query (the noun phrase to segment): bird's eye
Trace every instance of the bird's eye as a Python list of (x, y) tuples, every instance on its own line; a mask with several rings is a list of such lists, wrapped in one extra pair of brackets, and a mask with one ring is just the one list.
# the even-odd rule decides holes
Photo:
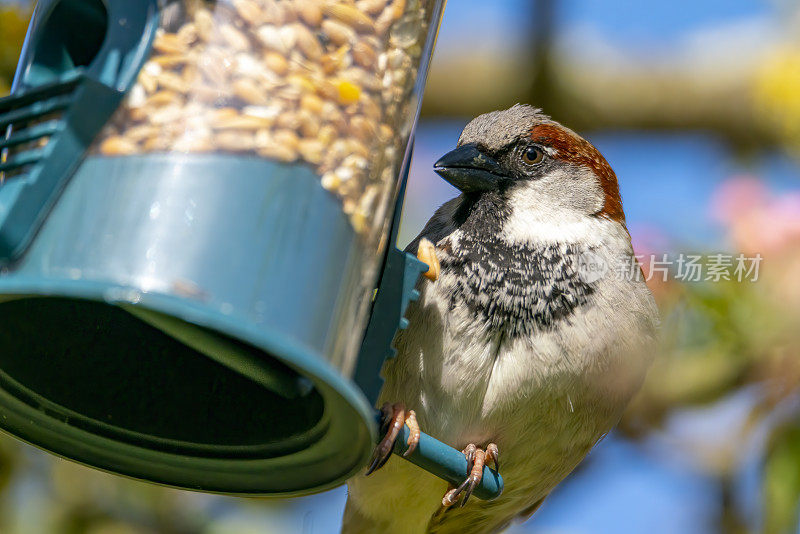
[(529, 146), (523, 150), (522, 155), (522, 159), (526, 164), (531, 165), (540, 163), (544, 159), (544, 154), (542, 150), (538, 147), (534, 146)]

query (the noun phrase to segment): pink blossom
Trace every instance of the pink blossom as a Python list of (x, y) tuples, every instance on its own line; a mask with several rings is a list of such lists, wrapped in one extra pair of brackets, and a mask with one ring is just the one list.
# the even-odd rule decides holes
[(729, 223), (736, 220), (743, 212), (748, 212), (765, 205), (769, 199), (769, 192), (765, 184), (755, 177), (742, 175), (734, 177), (722, 183), (715, 192), (711, 200), (711, 214), (717, 220), (724, 223)]
[(770, 192), (763, 182), (751, 177), (737, 177), (723, 183), (717, 191), (711, 201), (711, 214), (727, 227), (732, 244), (739, 250), (745, 253), (758, 253), (767, 254), (778, 251), (796, 243), (800, 243), (800, 191), (781, 193)]

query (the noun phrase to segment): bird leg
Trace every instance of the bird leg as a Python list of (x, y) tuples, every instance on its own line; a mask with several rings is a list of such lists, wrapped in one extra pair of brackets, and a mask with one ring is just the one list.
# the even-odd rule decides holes
[(381, 430), (383, 437), (374, 450), (366, 476), (380, 468), (388, 461), (397, 438), (404, 424), (408, 426), (410, 431), (407, 443), (407, 449), (402, 455), (408, 457), (416, 448), (419, 442), (421, 433), (414, 410), (407, 410), (402, 402), (392, 404), (386, 402), (381, 409), (383, 416)]
[(440, 264), (436, 255), (435, 246), (431, 241), (423, 237), (418, 244), (417, 258), (428, 266), (428, 270), (422, 274), (432, 281), (436, 281), (438, 279), (440, 271)]
[(474, 444), (469, 444), (462, 452), (466, 457), (470, 471), (466, 479), (456, 488), (449, 489), (442, 499), (442, 504), (445, 509), (454, 505), (458, 500), (459, 496), (463, 493), (464, 495), (461, 507), (466, 504), (473, 491), (482, 480), (484, 466), (488, 462), (493, 462), (497, 470), (499, 470), (499, 450), (496, 444), (491, 443), (484, 449), (480, 449)]

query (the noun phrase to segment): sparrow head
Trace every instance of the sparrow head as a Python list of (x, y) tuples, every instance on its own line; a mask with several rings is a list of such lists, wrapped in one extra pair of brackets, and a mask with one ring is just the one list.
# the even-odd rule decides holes
[(543, 218), (601, 217), (624, 225), (624, 217), (616, 176), (605, 159), (594, 146), (571, 130), (554, 121), (533, 107), (518, 104), (506, 110), (487, 113), (472, 120), (463, 130), (456, 149), (445, 155), (435, 163), (433, 170), (470, 198), (492, 193), (504, 199), (511, 209), (537, 213)]

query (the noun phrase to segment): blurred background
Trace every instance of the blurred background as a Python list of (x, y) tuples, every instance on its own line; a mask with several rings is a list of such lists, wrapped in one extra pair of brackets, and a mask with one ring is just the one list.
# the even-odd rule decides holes
[[(461, 128), (474, 115), (520, 102), (532, 103), (590, 139), (607, 158), (619, 177), (630, 230), (662, 312), (664, 342), (644, 388), (617, 429), (593, 451), (587, 461), (557, 489), (532, 519), (509, 530), (516, 533), (797, 533), (800, 490), (800, 130), (800, 6), (793, 0), (705, 0), (698, 2), (642, 2), (631, 0), (454, 0), (447, 7), (425, 95), (399, 246), (411, 240), (436, 208), (456, 193), (430, 170), (433, 160), (454, 146)], [(9, 534), (270, 533), (337, 533), (347, 491), (343, 488), (311, 497), (283, 501), (228, 498), (170, 490), (107, 475), (52, 457), (5, 436), (0, 437), (0, 532)], [(31, 9), (31, 2), (0, 0), (0, 95), (7, 94)], [(687, 276), (686, 260), (702, 269), (700, 276)], [(738, 256), (749, 260), (744, 276), (736, 272)]]

